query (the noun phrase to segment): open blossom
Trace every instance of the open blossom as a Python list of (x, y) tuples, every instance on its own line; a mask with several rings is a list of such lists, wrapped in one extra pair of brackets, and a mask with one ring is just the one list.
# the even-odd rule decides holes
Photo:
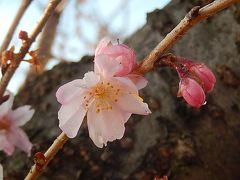
[(97, 56), (98, 61), (95, 61), (95, 71), (86, 73), (83, 79), (78, 79), (70, 82), (60, 87), (56, 93), (57, 99), (62, 105), (58, 113), (59, 122), (59, 127), (66, 133), (68, 137), (72, 138), (76, 136), (79, 129), (86, 114), (90, 139), (91, 138), (97, 147), (102, 147), (107, 144), (107, 142), (122, 138), (124, 134), (125, 128), (124, 124), (127, 122), (132, 113), (146, 115), (150, 113), (148, 106), (139, 96), (137, 87), (127, 76), (116, 76), (116, 72), (120, 72), (123, 67), (118, 61), (112, 60), (109, 56), (101, 54)]
[(25, 152), (29, 155), (32, 147), (32, 145), (24, 131), (20, 128), (22, 126), (31, 119), (34, 113), (34, 109), (30, 109), (30, 106), (26, 105), (18, 108), (14, 110), (11, 109), (12, 107), (14, 97), (13, 96), (10, 92), (6, 92), (9, 94), (9, 99), (5, 102), (0, 105), (0, 150), (2, 150), (8, 155), (12, 155), (15, 149), (15, 146)]
[(109, 63), (107, 60), (105, 65), (100, 67), (98, 65), (103, 63), (105, 62), (97, 62), (100, 61), (106, 57), (111, 61), (115, 61), (115, 65), (117, 62), (119, 65), (113, 68), (114, 73), (113, 76), (124, 76), (129, 78), (136, 85), (138, 89), (142, 89), (143, 88), (147, 85), (147, 81), (142, 75), (134, 74), (132, 73), (133, 69), (137, 66), (136, 61), (136, 56), (134, 52), (134, 51), (124, 44), (121, 44), (113, 45), (110, 40), (111, 39), (105, 38), (100, 41), (95, 51), (95, 57), (94, 61), (95, 61), (94, 67), (94, 71), (97, 73), (101, 73), (104, 71), (100, 68), (105, 68), (106, 65), (107, 67)]

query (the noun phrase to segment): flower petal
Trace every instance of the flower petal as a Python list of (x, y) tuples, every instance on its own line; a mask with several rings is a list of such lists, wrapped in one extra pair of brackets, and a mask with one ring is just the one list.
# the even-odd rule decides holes
[(0, 150), (2, 150), (9, 156), (10, 156), (14, 153), (15, 149), (15, 146), (10, 142), (12, 141), (9, 141), (6, 137), (6, 133), (1, 132), (0, 135), (0, 143), (1, 141), (0, 146)]
[(91, 87), (96, 85), (100, 80), (100, 76), (95, 73), (92, 71), (85, 73), (84, 76), (83, 80), (85, 81), (85, 87)]
[(204, 104), (205, 100), (205, 94), (201, 86), (194, 80), (190, 78), (184, 78), (183, 80), (182, 78), (179, 84), (179, 90), (181, 93), (181, 94), (188, 104), (194, 107), (196, 107), (198, 108)]
[(127, 122), (132, 114), (131, 113), (127, 113), (126, 112), (122, 113), (122, 114), (124, 122), (125, 124)]
[(94, 71), (95, 72), (99, 74), (100, 74), (105, 77), (110, 76), (110, 77), (115, 75), (122, 70), (123, 67), (121, 63), (117, 61), (113, 60), (109, 57), (106, 55), (97, 55), (99, 56), (95, 56)]
[(103, 38), (99, 43), (96, 48), (95, 52), (95, 56), (96, 56), (102, 53), (102, 51), (104, 48), (112, 46), (111, 40), (110, 39), (106, 37), (107, 38)]
[(115, 83), (118, 82), (120, 87), (123, 89), (124, 89), (125, 92), (129, 92), (133, 93), (138, 94), (138, 90), (136, 86), (129, 78), (125, 77), (114, 77), (109, 80), (113, 82), (111, 83)]
[(0, 117), (4, 116), (11, 108), (13, 104), (14, 96), (10, 91), (7, 91), (3, 94), (5, 95), (9, 95), (9, 99), (5, 102), (0, 105)]
[(31, 154), (32, 143), (29, 140), (29, 139), (23, 130), (17, 127), (12, 126), (9, 133), (7, 135), (7, 139), (20, 149), (28, 154), (29, 157)]
[(147, 115), (151, 113), (150, 109), (149, 109), (147, 104), (143, 102), (142, 98), (137, 95), (138, 94), (130, 93), (125, 93), (118, 99), (117, 104), (123, 111), (135, 114)]
[(117, 139), (121, 139), (123, 137), (125, 129), (124, 125), (124, 121), (122, 113), (117, 108), (113, 106), (114, 107), (110, 110), (103, 110), (99, 112), (96, 112), (96, 108), (95, 105), (92, 105), (89, 110), (88, 114), (87, 114), (89, 133), (90, 137), (93, 141), (97, 147), (98, 147), (102, 148), (104, 143), (106, 145), (108, 141), (113, 141)]
[(9, 120), (13, 122), (15, 125), (20, 126), (24, 125), (27, 122), (31, 119), (35, 111), (33, 109), (29, 109), (32, 107), (28, 105), (26, 105), (21, 107), (20, 107), (16, 109), (15, 110), (8, 113)]
[(102, 148), (104, 143), (102, 136), (101, 129), (102, 129), (101, 127), (101, 123), (97, 118), (95, 110), (95, 106), (93, 103), (89, 110), (87, 114), (87, 121), (89, 133), (89, 136), (97, 147)]
[(65, 84), (60, 87), (59, 88), (56, 93), (57, 101), (62, 104), (66, 104), (67, 103), (73, 99), (77, 96), (81, 96), (80, 89), (81, 91), (80, 86), (82, 86), (84, 82), (82, 79), (77, 79)]
[(62, 105), (58, 113), (59, 125), (60, 129), (70, 138), (74, 138), (77, 134), (86, 113), (86, 111), (77, 100), (71, 103), (66, 105)]
[(213, 72), (204, 64), (197, 64), (191, 67), (191, 71), (195, 72), (198, 76), (202, 82), (203, 84), (203, 86), (206, 92), (208, 92), (208, 93), (212, 91), (216, 82), (216, 78)]
[(146, 78), (141, 75), (134, 74), (130, 74), (125, 77), (127, 77), (135, 84), (138, 90), (142, 89), (147, 86), (148, 80)]

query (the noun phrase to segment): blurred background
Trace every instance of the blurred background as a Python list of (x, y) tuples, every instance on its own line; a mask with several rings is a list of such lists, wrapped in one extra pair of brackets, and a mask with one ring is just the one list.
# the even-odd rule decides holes
[[(42, 69), (50, 69), (55, 65), (61, 61), (79, 61), (83, 55), (89, 54), (92, 55), (97, 44), (102, 37), (109, 36), (116, 44), (118, 37), (122, 43), (125, 38), (129, 36), (139, 28), (146, 23), (146, 13), (158, 8), (159, 9), (163, 8), (170, 0), (140, 0), (117, 0), (113, 1), (107, 0), (63, 0), (62, 4), (60, 5), (45, 31), (44, 30), (30, 49), (34, 50), (39, 48), (39, 54), (42, 61)], [(47, 4), (48, 0), (34, 0), (31, 3), (20, 22), (9, 46), (14, 45), (16, 48), (15, 52), (17, 52), (22, 43), (18, 38), (18, 34), (21, 29), (30, 33), (36, 25)], [(0, 0), (0, 44), (1, 44), (11, 24), (22, 1), (23, 0)], [(18, 69), (8, 87), (9, 90), (16, 93), (19, 88), (24, 81), (29, 70), (30, 65), (22, 61), (21, 65)], [(45, 37), (43, 42), (41, 42), (41, 35)]]

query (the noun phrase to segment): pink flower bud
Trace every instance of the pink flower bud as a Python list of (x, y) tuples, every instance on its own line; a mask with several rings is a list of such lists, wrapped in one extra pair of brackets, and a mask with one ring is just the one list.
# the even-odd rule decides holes
[(205, 103), (205, 94), (201, 86), (194, 80), (190, 78), (186, 77), (184, 78), (182, 78), (179, 84), (179, 90), (178, 95), (183, 97), (189, 105), (199, 108), (201, 106)]
[(216, 80), (215, 75), (213, 73), (206, 65), (202, 64), (193, 64), (195, 65), (191, 66), (190, 71), (196, 74), (201, 81), (203, 87), (205, 91), (209, 93), (210, 92), (213, 90)]
[[(110, 60), (117, 61), (120, 65), (121, 63), (122, 68), (115, 73), (115, 76), (123, 76), (130, 73), (132, 71), (136, 64), (136, 57), (134, 51), (127, 46), (123, 44), (112, 45), (111, 41), (109, 39), (105, 38), (106, 39), (101, 40), (96, 49), (95, 53), (95, 57), (96, 57), (100, 55), (107, 55), (109, 59)], [(95, 58), (95, 61), (99, 60), (97, 59), (99, 58)]]

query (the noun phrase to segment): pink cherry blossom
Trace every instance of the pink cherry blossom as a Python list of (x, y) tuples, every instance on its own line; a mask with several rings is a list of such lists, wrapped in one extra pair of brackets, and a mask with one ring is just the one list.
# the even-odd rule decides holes
[(193, 106), (194, 107), (198, 108), (204, 104), (205, 102), (205, 94), (201, 86), (194, 80), (190, 78), (186, 77), (184, 78), (182, 78), (179, 84), (179, 90), (178, 95), (183, 97), (189, 105)]
[[(97, 57), (100, 55), (107, 55), (109, 59), (109, 60), (118, 62), (121, 65), (119, 69), (115, 73), (114, 75), (119, 76), (123, 76), (129, 74), (133, 69), (136, 65), (136, 57), (134, 51), (130, 49), (127, 45), (123, 44), (112, 45), (111, 41), (107, 38), (105, 38), (101, 40), (96, 49), (95, 54), (95, 62), (100, 60), (102, 59)], [(98, 70), (98, 67), (95, 66), (95, 72), (99, 71)]]
[(29, 108), (31, 107), (27, 105), (18, 108), (14, 110), (11, 109), (13, 104), (13, 100), (14, 98), (12, 93), (8, 92), (6, 93), (10, 95), (8, 100), (2, 104), (0, 106), (0, 142), (1, 142), (0, 146), (0, 150), (3, 150), (7, 155), (11, 155), (14, 153), (15, 147), (15, 146), (29, 155), (32, 147), (32, 145), (24, 131), (20, 128), (18, 128), (22, 126), (31, 119), (34, 113), (34, 110)]
[[(64, 85), (59, 88), (56, 94), (57, 99), (62, 105), (58, 113), (59, 122), (59, 126), (63, 132), (67, 134), (68, 137), (72, 138), (76, 136), (85, 116), (87, 116), (87, 122), (89, 131), (89, 135), (97, 147), (103, 147), (109, 140), (110, 142), (123, 137), (125, 129), (124, 125), (132, 114), (137, 114), (146, 115), (151, 113), (147, 104), (143, 102), (142, 98), (139, 97), (138, 92), (138, 88), (127, 76), (119, 77), (115, 76), (116, 74), (123, 66), (118, 61), (110, 60), (107, 55), (98, 55), (98, 59), (95, 63), (95, 72), (89, 72), (85, 74), (83, 79), (77, 79)], [(142, 87), (146, 84), (140, 83), (139, 87)]]
[(201, 81), (205, 91), (209, 93), (210, 92), (213, 90), (216, 80), (215, 76), (211, 70), (204, 64), (195, 64), (191, 66), (190, 71), (196, 74)]

